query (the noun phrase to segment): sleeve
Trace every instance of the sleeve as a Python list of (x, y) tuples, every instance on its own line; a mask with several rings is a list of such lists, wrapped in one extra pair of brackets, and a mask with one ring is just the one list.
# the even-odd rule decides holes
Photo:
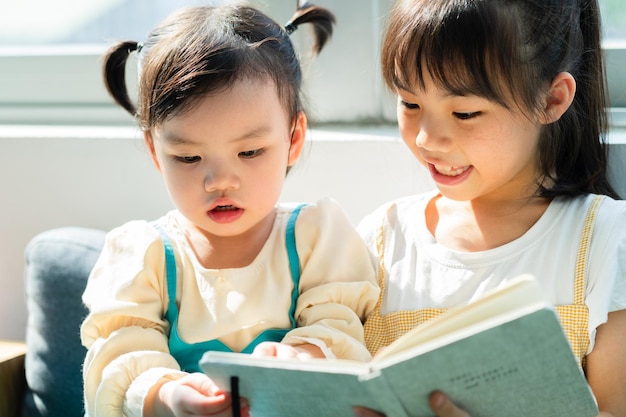
[(614, 246), (616, 251), (615, 256), (616, 265), (615, 278), (609, 310), (611, 312), (626, 309), (626, 202), (620, 200), (618, 203), (620, 207), (618, 211), (616, 222), (616, 226), (611, 228), (611, 232), (616, 238), (610, 240), (615, 242)]
[(86, 415), (122, 415), (141, 416), (144, 398), (151, 386), (163, 376), (171, 374), (181, 374), (177, 362), (168, 352), (168, 323), (163, 317), (167, 299), (167, 290), (164, 281), (164, 248), (158, 233), (147, 222), (135, 221), (113, 230), (108, 235), (102, 252), (89, 278), (83, 298), (89, 312), (81, 327), (82, 344), (88, 349), (83, 368)]
[(591, 341), (588, 353), (593, 349), (596, 329), (607, 321), (609, 312), (626, 309), (626, 202), (607, 199), (603, 203), (597, 216), (595, 229), (593, 234), (589, 262), (588, 289), (586, 302), (589, 308), (589, 332)]
[(331, 350), (334, 357), (366, 361), (371, 357), (365, 346), (362, 323), (375, 306), (379, 292), (375, 277), (374, 268), (367, 247), (338, 205), (331, 200), (323, 200), (314, 205), (308, 206), (303, 209), (296, 223), (296, 243), (301, 265), (300, 292), (295, 313), (298, 327), (287, 334), (283, 342), (289, 344), (312, 343), (324, 348), (315, 341), (320, 341)]

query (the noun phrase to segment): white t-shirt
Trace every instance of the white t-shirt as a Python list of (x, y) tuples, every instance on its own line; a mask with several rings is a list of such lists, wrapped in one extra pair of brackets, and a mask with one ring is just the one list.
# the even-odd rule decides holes
[[(489, 290), (523, 273), (529, 273), (535, 276), (554, 305), (573, 304), (576, 260), (584, 222), (593, 195), (570, 198), (555, 198), (540, 219), (523, 235), (514, 241), (490, 250), (475, 252), (462, 252), (448, 249), (437, 242), (426, 226), (425, 211), (427, 204), (438, 193), (430, 192), (399, 199), (383, 206), (362, 220), (358, 228), (372, 252), (376, 256), (376, 241), (381, 225), (385, 226), (384, 261), (387, 279), (381, 314), (403, 310), (450, 307), (467, 303), (479, 297)], [(593, 347), (596, 327), (606, 322), (608, 313), (626, 308), (626, 202), (605, 198), (598, 210), (590, 246), (585, 302), (589, 309), (590, 352)]]

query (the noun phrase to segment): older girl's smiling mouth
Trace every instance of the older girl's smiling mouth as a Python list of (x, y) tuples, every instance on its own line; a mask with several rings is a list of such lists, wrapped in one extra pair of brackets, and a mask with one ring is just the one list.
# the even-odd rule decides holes
[(468, 170), (471, 166), (465, 166), (457, 167), (438, 165), (433, 165), (434, 169), (439, 173), (443, 175), (450, 176), (457, 176)]
[(428, 166), (431, 176), (437, 184), (450, 186), (460, 184), (470, 175), (473, 170), (473, 165), (461, 166), (454, 166), (436, 165), (429, 163)]

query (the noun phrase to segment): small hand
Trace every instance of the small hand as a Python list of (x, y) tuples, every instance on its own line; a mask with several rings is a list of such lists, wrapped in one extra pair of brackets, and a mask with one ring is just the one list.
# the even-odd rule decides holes
[[(170, 416), (181, 417), (203, 415), (217, 417), (232, 417), (230, 394), (221, 391), (208, 376), (201, 373), (193, 373), (174, 380), (169, 380), (161, 384), (156, 395), (151, 398), (151, 406), (144, 408), (144, 415), (155, 416)], [(249, 407), (246, 400), (242, 398), (241, 405), (241, 416), (249, 416)]]
[[(434, 391), (429, 397), (429, 404), (434, 413), (439, 417), (470, 417), (468, 414), (459, 408), (444, 394), (439, 391)], [(385, 417), (385, 415), (381, 413), (362, 407), (356, 406), (352, 408), (356, 417)]]
[(306, 344), (297, 345), (293, 346), (276, 342), (263, 342), (256, 346), (251, 356), (256, 356), (273, 357), (287, 359), (300, 359), (321, 358), (325, 357), (321, 350), (316, 345)]

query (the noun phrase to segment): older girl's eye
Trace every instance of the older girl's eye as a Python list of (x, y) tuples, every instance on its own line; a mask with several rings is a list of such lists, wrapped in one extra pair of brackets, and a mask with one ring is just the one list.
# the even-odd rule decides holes
[(201, 160), (202, 159), (198, 156), (176, 156), (175, 159), (177, 161), (186, 164), (192, 164)]
[(400, 104), (407, 109), (411, 110), (418, 109), (419, 109), (419, 105), (414, 103), (407, 102), (403, 100), (400, 100)]
[(246, 159), (249, 159), (254, 158), (262, 154), (263, 153), (263, 149), (257, 149), (253, 150), (245, 151), (238, 153), (239, 157)]
[(480, 115), (482, 113), (480, 112), (455, 112), (454, 115), (457, 118), (461, 120), (468, 120), (476, 117)]

